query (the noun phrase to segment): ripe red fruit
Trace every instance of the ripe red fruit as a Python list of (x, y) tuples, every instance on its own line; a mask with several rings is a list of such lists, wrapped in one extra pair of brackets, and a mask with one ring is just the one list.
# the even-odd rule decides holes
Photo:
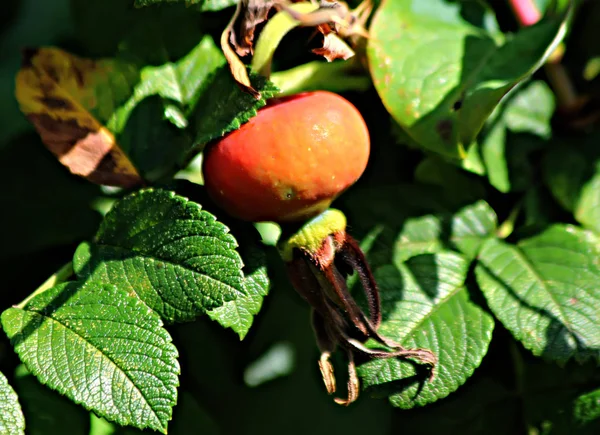
[(332, 201), (359, 178), (367, 165), (370, 148), (368, 129), (360, 113), (351, 103), (338, 95), (323, 91), (316, 91), (273, 100), (252, 119), (214, 144), (205, 152), (203, 167), (206, 188), (213, 199), (230, 214), (241, 219), (251, 221), (274, 221), (279, 222), (303, 220), (316, 215), (327, 209)]

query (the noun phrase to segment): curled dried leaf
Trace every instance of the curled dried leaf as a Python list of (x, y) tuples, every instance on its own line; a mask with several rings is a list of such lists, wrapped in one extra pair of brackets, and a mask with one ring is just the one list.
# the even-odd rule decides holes
[(329, 33), (324, 36), (323, 41), (323, 46), (312, 50), (315, 54), (323, 56), (326, 60), (330, 62), (336, 59), (340, 59), (347, 60), (355, 55), (354, 51), (340, 38), (334, 33)]

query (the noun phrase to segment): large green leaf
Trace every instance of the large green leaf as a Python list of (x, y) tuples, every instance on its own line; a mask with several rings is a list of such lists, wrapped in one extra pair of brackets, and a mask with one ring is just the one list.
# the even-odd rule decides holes
[(551, 128), (550, 123), (554, 110), (554, 96), (548, 85), (541, 81), (533, 81), (515, 92), (506, 104), (499, 106), (499, 113), (492, 122), (490, 129), (486, 132), (481, 142), (481, 151), (490, 183), (501, 192), (507, 192), (517, 190), (523, 190), (532, 184), (535, 173), (532, 165), (528, 158), (530, 153), (543, 146), (544, 142), (539, 138), (548, 139), (551, 135)]
[(140, 7), (158, 4), (178, 2), (185, 3), (186, 6), (197, 6), (203, 11), (217, 11), (229, 7), (238, 3), (238, 0), (135, 0), (135, 6)]
[(572, 226), (554, 225), (536, 236), (520, 241), (516, 246), (492, 238), (482, 246), (476, 271), (477, 280), (493, 312), (512, 334), (536, 355), (564, 364), (571, 358), (581, 362), (590, 358), (600, 361), (600, 291), (598, 285), (600, 278), (600, 267), (598, 261), (600, 254), (600, 240), (591, 233)]
[(17, 395), (4, 375), (0, 372), (0, 433), (17, 435), (24, 434), (25, 422), (18, 399)]
[(88, 411), (74, 403), (67, 397), (41, 384), (27, 369), (24, 365), (19, 365), (15, 372), (15, 388), (23, 405), (23, 412), (25, 416), (27, 435), (49, 435), (63, 433), (71, 435), (88, 435), (90, 427)]
[(101, 416), (123, 425), (154, 429), (165, 433), (177, 396), (179, 365), (177, 361), (177, 352), (159, 317), (136, 298), (117, 288), (92, 282), (88, 283), (71, 282), (51, 288), (29, 300), (23, 307), (8, 308), (1, 316), (2, 325), (20, 358), (40, 381)]
[(539, 67), (565, 34), (565, 17), (546, 19), (535, 25), (524, 29), (504, 40), (481, 26), (485, 24), (488, 11), (482, 8), (479, 2), (447, 2), (443, 0), (407, 0), (403, 1), (385, 0), (375, 14), (370, 28), (371, 36), (368, 48), (369, 63), (375, 86), (386, 107), (393, 117), (421, 147), (452, 158), (466, 158), (465, 150), (473, 141), (488, 117), (502, 98), (518, 83), (529, 76)]
[(236, 249), (238, 244), (227, 228), (197, 204), (168, 191), (148, 189), (130, 195), (115, 204), (102, 223), (94, 242), (81, 244), (74, 256), (74, 268), (79, 277), (116, 286), (136, 295), (168, 322), (188, 321), (205, 312), (222, 306), (227, 302), (250, 296), (245, 284), (242, 269), (243, 263)]
[(377, 359), (359, 366), (359, 374), (362, 379), (364, 388), (379, 396), (389, 396), (392, 405), (406, 409), (434, 402), (450, 394), (466, 381), (480, 364), (491, 340), (494, 321), (484, 310), (470, 301), (468, 292), (464, 284), (469, 264), (463, 257), (450, 253), (414, 257), (403, 264), (384, 266), (376, 271), (375, 275), (380, 287), (383, 319), (379, 332), (408, 348), (424, 348), (432, 350), (439, 360), (435, 370), (435, 378), (431, 381), (417, 371), (413, 362), (397, 359)]

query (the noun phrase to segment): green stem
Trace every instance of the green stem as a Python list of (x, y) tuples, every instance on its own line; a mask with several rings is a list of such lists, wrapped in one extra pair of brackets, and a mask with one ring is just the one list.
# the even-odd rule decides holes
[(72, 261), (63, 266), (56, 272), (51, 276), (40, 286), (24, 300), (15, 307), (23, 309), (29, 301), (36, 296), (53, 287), (68, 280), (74, 273), (73, 268)]
[(521, 210), (523, 201), (521, 199), (511, 211), (508, 217), (499, 227), (496, 233), (497, 237), (501, 239), (506, 239), (514, 231), (515, 223)]
[[(268, 78), (271, 72), (271, 65), (274, 53), (285, 35), (294, 28), (300, 25), (300, 22), (293, 18), (290, 14), (285, 11), (280, 11), (269, 20), (263, 29), (258, 40), (255, 45), (251, 66), (253, 71)], [(309, 3), (299, 3), (290, 5), (290, 9), (302, 14), (313, 12), (319, 7), (315, 4)]]
[(363, 74), (355, 74), (358, 70), (354, 61), (349, 60), (347, 61), (335, 61), (330, 63), (321, 61), (315, 61), (307, 63), (285, 71), (277, 72), (272, 75), (271, 80), (281, 91), (281, 95), (290, 95), (305, 91), (320, 90), (328, 90), (334, 92), (341, 92), (350, 90), (365, 91), (371, 87), (371, 81), (369, 77)]

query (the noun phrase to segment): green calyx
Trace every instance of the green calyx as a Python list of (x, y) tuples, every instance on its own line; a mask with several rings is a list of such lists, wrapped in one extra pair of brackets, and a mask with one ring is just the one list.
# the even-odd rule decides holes
[(325, 238), (333, 234), (341, 231), (345, 231), (347, 221), (345, 216), (341, 211), (334, 209), (328, 209), (319, 215), (306, 222), (302, 227), (287, 239), (279, 242), (278, 248), (284, 261), (291, 261), (293, 258), (293, 250), (298, 249), (310, 253), (316, 253), (321, 247)]

